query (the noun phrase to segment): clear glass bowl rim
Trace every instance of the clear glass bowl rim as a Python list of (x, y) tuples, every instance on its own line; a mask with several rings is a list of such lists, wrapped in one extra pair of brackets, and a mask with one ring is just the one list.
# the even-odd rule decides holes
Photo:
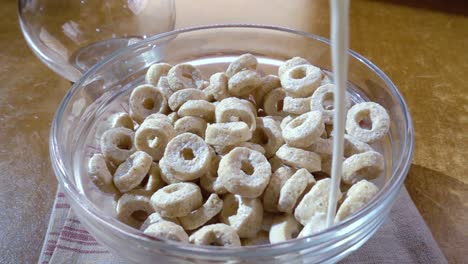
[(145, 243), (149, 243), (156, 248), (184, 253), (217, 257), (244, 256), (265, 256), (297, 251), (310, 245), (316, 245), (330, 240), (341, 230), (352, 225), (363, 217), (378, 209), (382, 205), (388, 206), (390, 197), (395, 197), (403, 184), (409, 169), (413, 155), (414, 143), (414, 133), (412, 119), (408, 108), (400, 92), (386, 74), (370, 61), (361, 55), (349, 49), (348, 54), (361, 62), (377, 74), (389, 88), (389, 90), (395, 97), (404, 115), (405, 130), (402, 137), (402, 153), (396, 162), (396, 169), (389, 180), (377, 195), (368, 205), (349, 218), (319, 233), (306, 237), (287, 241), (279, 243), (235, 248), (224, 248), (208, 246), (194, 246), (160, 239), (145, 235), (140, 231), (123, 224), (118, 226), (110, 224), (78, 191), (73, 182), (67, 177), (68, 173), (63, 161), (59, 140), (61, 122), (64, 118), (64, 112), (70, 101), (87, 79), (95, 74), (102, 66), (118, 59), (129, 52), (145, 46), (157, 40), (171, 36), (191, 32), (226, 28), (237, 29), (252, 29), (278, 31), (284, 33), (288, 33), (312, 39), (330, 45), (330, 40), (310, 33), (276, 26), (249, 24), (219, 24), (184, 28), (156, 35), (125, 48), (120, 49), (88, 70), (69, 90), (60, 104), (52, 122), (49, 145), (52, 166), (59, 182), (64, 188), (68, 198), (72, 200), (93, 218), (117, 232)]

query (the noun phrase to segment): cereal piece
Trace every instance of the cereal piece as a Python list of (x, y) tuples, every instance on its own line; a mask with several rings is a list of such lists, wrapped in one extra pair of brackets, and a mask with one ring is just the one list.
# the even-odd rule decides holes
[(257, 233), (261, 230), (262, 226), (263, 210), (261, 202), (259, 199), (253, 199), (242, 197), (238, 195), (229, 194), (224, 197), (223, 204), (223, 208), (220, 214), (220, 221), (232, 227), (236, 230), (239, 237), (244, 238), (250, 238), (255, 237)]
[(133, 145), (134, 137), (134, 133), (132, 130), (125, 128), (122, 127), (110, 129), (103, 133), (100, 142), (102, 152), (105, 157), (116, 165), (118, 165), (127, 159), (135, 150)]
[[(332, 156), (331, 155), (327, 155), (323, 154), (324, 155), (321, 155), (322, 160), (321, 163), (321, 171), (331, 176), (332, 158)], [(344, 156), (343, 158), (343, 162), (345, 160)]]
[(148, 217), (143, 223), (140, 228), (141, 231), (144, 231), (146, 228), (155, 223), (163, 221), (169, 221), (174, 223), (178, 225), (180, 225), (180, 223), (178, 219), (176, 218), (170, 218), (161, 216), (158, 212), (155, 212), (148, 216)]
[(291, 167), (283, 166), (276, 170), (272, 175), (270, 180), (263, 194), (263, 202), (264, 210), (270, 212), (274, 213), (278, 212), (278, 202), (280, 195), (281, 189), (286, 181), (293, 175), (294, 171)]
[(234, 76), (236, 73), (247, 70), (252, 70), (252, 71), (256, 70), (257, 66), (257, 59), (251, 54), (243, 54), (229, 65), (227, 71), (226, 69), (226, 74), (229, 78), (230, 77)]
[(315, 183), (315, 180), (312, 174), (311, 174), (305, 169), (299, 169), (288, 179), (286, 181), (282, 187), (280, 193), (278, 201), (278, 207), (277, 207), (279, 211), (284, 212), (290, 214), (292, 213), (300, 197), (304, 192), (308, 188)]
[(119, 165), (113, 177), (114, 184), (118, 188), (120, 192), (124, 193), (133, 189), (139, 185), (148, 173), (152, 163), (152, 158), (146, 153), (142, 151), (137, 151), (130, 156), (126, 161)]
[(322, 156), (325, 155), (332, 155), (333, 142), (333, 138), (329, 138), (325, 139), (321, 137), (319, 137), (313, 144), (305, 148), (306, 150), (314, 152)]
[(185, 230), (193, 230), (203, 225), (208, 221), (218, 214), (222, 209), (223, 205), (223, 201), (219, 198), (217, 194), (211, 194), (203, 206), (185, 216), (179, 218), (182, 225)]
[(167, 75), (172, 66), (170, 64), (164, 63), (158, 63), (154, 64), (149, 67), (145, 76), (145, 81), (149, 84), (156, 86), (157, 86), (158, 83), (161, 77)]
[[(294, 213), (295, 218), (303, 225), (306, 225), (314, 215), (322, 213), (325, 214), (327, 213), (328, 204), (331, 181), (329, 177), (328, 178), (317, 181), (311, 189), (302, 199), (297, 206)], [(342, 196), (341, 192), (339, 192), (336, 200), (340, 200)]]
[(284, 72), (285, 74), (285, 72), (293, 67), (300, 65), (310, 65), (310, 62), (303, 58), (299, 57), (294, 57), (286, 61), (279, 67), (278, 72), (278, 76), (281, 77)]
[(339, 222), (344, 220), (365, 206), (378, 192), (379, 188), (371, 182), (365, 180), (361, 180), (355, 184), (349, 189), (343, 202), (340, 206), (337, 213), (335, 218), (335, 222)]
[(135, 146), (137, 150), (144, 151), (150, 155), (155, 162), (161, 159), (164, 153), (166, 146), (171, 139), (177, 134), (173, 127), (170, 123), (165, 121), (160, 121), (165, 119), (159, 119), (151, 118), (145, 120), (137, 130), (135, 133)]
[(215, 113), (215, 106), (211, 103), (207, 101), (203, 100), (190, 100), (186, 102), (179, 108), (179, 109), (177, 113), (180, 117), (188, 116), (192, 116), (199, 117), (210, 123), (214, 121)]
[(298, 116), (294, 115), (287, 115), (289, 116), (284, 117), (281, 122), (280, 125), (281, 130), (284, 130), (288, 123), (289, 123)]
[(242, 197), (253, 198), (260, 196), (266, 187), (270, 179), (271, 173), (271, 167), (264, 155), (259, 152), (243, 147), (237, 147), (227, 154), (228, 155), (223, 156), (219, 164), (218, 175), (220, 181), (227, 190), (232, 193), (241, 195)]
[(298, 234), (301, 229), (301, 226), (292, 215), (279, 215), (274, 218), (269, 234), (269, 239), (270, 243), (277, 243), (289, 240), (295, 238)]
[(167, 100), (175, 92), (170, 88), (167, 77), (165, 76), (161, 76), (156, 86), (157, 89), (160, 90)]
[(343, 164), (343, 168), (342, 181), (347, 184), (353, 184), (357, 182), (362, 179), (371, 179), (375, 178), (383, 171), (384, 167), (384, 161), (383, 157), (380, 153), (373, 151), (368, 151), (363, 153), (355, 154), (344, 160)]
[(167, 75), (168, 82), (170, 86), (173, 91), (177, 91), (182, 90), (186, 88), (193, 88), (202, 89), (204, 82), (200, 70), (193, 66), (189, 64), (179, 64), (172, 67), (169, 71)]
[(281, 84), (279, 78), (275, 75), (268, 75), (261, 78), (261, 85), (255, 90), (254, 95), (255, 100), (258, 105), (263, 105), (264, 96), (274, 89), (276, 88), (280, 88)]
[(286, 146), (288, 145), (284, 145), (280, 147), (276, 153), (276, 155), (284, 164), (295, 167), (300, 168), (305, 168), (310, 172), (321, 171), (321, 157), (317, 154), (313, 152), (308, 151), (297, 148)]
[(301, 231), (298, 236), (298, 238), (300, 238), (312, 235), (322, 231), (326, 229), (326, 213), (317, 213), (312, 216), (308, 221)]
[(203, 138), (205, 137), (205, 131), (207, 127), (207, 122), (203, 119), (198, 117), (190, 116), (186, 116), (177, 120), (174, 125), (175, 131), (179, 134), (186, 133), (186, 132), (195, 134)]
[(276, 88), (271, 91), (267, 94), (265, 95), (263, 103), (263, 108), (266, 114), (273, 116), (287, 116), (287, 113), (283, 111), (283, 106), (284, 98), (286, 97), (286, 93), (284, 89), (282, 88)]
[(134, 88), (130, 96), (129, 103), (131, 116), (136, 122), (141, 123), (149, 115), (153, 113), (162, 112), (166, 109), (167, 105), (167, 100), (162, 93), (162, 92), (155, 87), (151, 85), (141, 85), (135, 88)]
[(148, 194), (149, 195), (153, 194), (154, 192), (161, 188), (165, 185), (163, 180), (161, 178), (161, 172), (158, 164), (154, 162), (152, 162), (149, 171), (145, 177), (141, 182), (140, 187), (135, 190), (140, 190)]
[(154, 212), (154, 210), (150, 203), (149, 197), (144, 195), (130, 193), (126, 193), (121, 196), (118, 201), (116, 206), (117, 218), (121, 221), (135, 228), (139, 228), (144, 221), (147, 217), (149, 215)]
[(115, 128), (122, 127), (127, 128), (132, 130), (134, 129), (134, 125), (133, 121), (130, 116), (130, 115), (124, 112), (113, 113), (109, 118), (109, 128)]
[(261, 86), (261, 79), (260, 75), (256, 72), (251, 70), (245, 70), (237, 73), (232, 76), (228, 81), (228, 90), (231, 95), (238, 96), (245, 96), (250, 94), (254, 91)]
[(209, 86), (204, 89), (203, 92), (204, 92), (207, 99), (207, 100), (211, 101), (215, 100), (220, 101), (228, 97), (229, 97), (228, 88), (228, 79), (225, 73), (223, 72), (220, 72), (213, 74), (210, 78)]
[(177, 111), (184, 103), (190, 100), (206, 100), (206, 97), (203, 91), (193, 88), (189, 88), (187, 89), (181, 90), (176, 92), (170, 96), (168, 100), (168, 104), (169, 108), (173, 111)]
[(280, 168), (280, 167), (285, 166), (283, 162), (276, 156), (273, 156), (273, 157), (269, 159), (269, 162), (271, 166), (273, 172)]
[(210, 193), (215, 193), (221, 195), (227, 193), (227, 191), (224, 186), (220, 183), (218, 176), (217, 171), (219, 167), (219, 163), (221, 159), (221, 157), (217, 155), (213, 155), (212, 161), (211, 162), (211, 166), (206, 174), (203, 175), (200, 179), (200, 186), (205, 190)]
[(179, 117), (176, 112), (173, 112), (168, 115), (167, 116), (169, 120), (172, 125), (175, 125), (176, 121), (180, 118)]
[(159, 221), (149, 226), (144, 230), (144, 234), (162, 239), (171, 240), (186, 243), (190, 240), (187, 234), (181, 226), (169, 221)]
[[(152, 119), (158, 121), (158, 122), (162, 122), (171, 123), (171, 122), (167, 115), (159, 113), (155, 113), (146, 117), (143, 123), (148, 120)], [(140, 126), (143, 125), (142, 123)]]
[[(335, 85), (331, 84), (326, 84), (328, 85), (323, 85), (318, 88), (313, 94), (311, 98), (310, 105), (310, 109), (313, 111), (321, 111), (323, 115), (324, 122), (327, 124), (333, 124), (334, 106), (334, 93), (333, 93)], [(351, 101), (349, 97), (348, 93), (346, 93), (345, 104), (346, 109), (349, 109), (351, 106)]]
[(177, 178), (173, 175), (175, 174), (167, 165), (166, 159), (163, 157), (159, 162), (159, 164), (161, 172), (161, 178), (166, 184), (170, 184), (183, 182), (184, 181), (177, 179), (181, 177), (180, 176)]
[(371, 146), (365, 143), (358, 140), (352, 136), (345, 134), (344, 137), (344, 155), (345, 157), (349, 157), (355, 154), (357, 154), (373, 150)]
[(280, 76), (281, 84), (284, 89), (288, 94), (289, 96), (298, 97), (308, 97), (312, 95), (315, 90), (319, 87), (323, 75), (321, 69), (312, 65), (299, 65), (291, 68), (287, 70), (284, 74)]
[(201, 137), (190, 133), (184, 133), (173, 138), (167, 145), (164, 153), (164, 157), (170, 170), (174, 171), (174, 176), (180, 180), (187, 181), (196, 179), (205, 174), (209, 167), (212, 155), (209, 147)]
[(269, 233), (266, 231), (260, 230), (254, 238), (245, 238), (241, 240), (242, 246), (246, 246), (263, 245), (268, 244), (270, 243), (269, 238)]
[(151, 204), (155, 211), (159, 212), (163, 217), (182, 217), (188, 215), (192, 211), (199, 208), (202, 204), (203, 200), (201, 192), (199, 187), (195, 184), (182, 182), (183, 183), (179, 183), (171, 184), (162, 188), (156, 192), (151, 196)]
[(282, 135), (284, 139), (289, 146), (298, 147), (305, 147), (309, 146), (318, 140), (325, 129), (324, 125), (321, 111), (312, 111), (301, 115), (297, 117), (288, 123), (282, 131)]
[(365, 102), (357, 104), (350, 108), (347, 114), (346, 127), (347, 133), (359, 140), (365, 143), (372, 143), (384, 137), (387, 133), (389, 129), (390, 125), (390, 118), (386, 110), (380, 105), (376, 103), (372, 102)]
[(90, 159), (88, 163), (88, 174), (90, 178), (97, 187), (104, 192), (115, 193), (116, 190), (113, 184), (112, 175), (108, 167), (105, 157), (101, 154), (94, 154)]
[(190, 243), (197, 245), (224, 246), (227, 247), (236, 247), (241, 246), (240, 239), (235, 229), (225, 224), (210, 224), (212, 225), (207, 225), (201, 228), (192, 234), (189, 238)]
[(241, 121), (246, 123), (248, 125), (251, 132), (255, 131), (256, 125), (256, 114), (255, 109), (256, 108), (252, 109), (252, 105), (248, 102), (244, 100), (235, 97), (231, 97), (223, 100), (217, 105), (215, 111), (216, 122), (218, 123), (237, 122)]
[(242, 142), (250, 140), (252, 136), (252, 134), (247, 124), (243, 122), (232, 122), (228, 123), (221, 123), (209, 124), (206, 129), (205, 138), (206, 142), (211, 145), (236, 145)]
[(220, 155), (225, 155), (229, 153), (230, 151), (236, 147), (245, 147), (259, 152), (265, 155), (265, 150), (261, 145), (249, 142), (242, 142), (236, 145), (225, 145), (227, 146), (219, 145), (214, 145), (213, 147), (216, 153)]
[(283, 106), (283, 111), (292, 114), (300, 115), (306, 113), (310, 111), (311, 97), (303, 98), (296, 98), (288, 96), (287, 95), (284, 99)]
[(274, 156), (276, 152), (284, 143), (280, 126), (272, 117), (260, 117), (256, 119), (256, 129), (252, 137), (251, 141), (260, 145), (265, 149), (267, 159)]

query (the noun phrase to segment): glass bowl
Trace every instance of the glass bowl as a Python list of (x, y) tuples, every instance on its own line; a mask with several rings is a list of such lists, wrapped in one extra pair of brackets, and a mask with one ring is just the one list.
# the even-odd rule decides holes
[(160, 263), (224, 263), (229, 260), (235, 263), (248, 263), (264, 261), (271, 263), (333, 263), (343, 258), (366, 242), (384, 222), (404, 181), (410, 165), (414, 143), (412, 121), (407, 107), (399, 91), (384, 73), (368, 60), (353, 51), (349, 51), (349, 91), (354, 101), (372, 100), (384, 106), (388, 111), (391, 118), (391, 126), (387, 137), (377, 146), (385, 158), (385, 171), (377, 182), (381, 190), (367, 206), (349, 218), (318, 234), (277, 244), (235, 248), (203, 247), (162, 240), (148, 236), (118, 221), (106, 207), (102, 193), (93, 190), (86, 173), (86, 159), (95, 149), (97, 125), (102, 118), (113, 111), (119, 111), (120, 102), (127, 100), (130, 89), (143, 81), (147, 69), (151, 64), (163, 61), (173, 64), (188, 62), (200, 67), (206, 78), (213, 72), (225, 70), (228, 64), (241, 54), (249, 52), (257, 56), (259, 63), (259, 70), (265, 73), (274, 73), (281, 62), (293, 56), (302, 56), (329, 73), (331, 65), (329, 40), (311, 34), (278, 27), (249, 25), (218, 25), (186, 29), (160, 34), (118, 51), (92, 68), (75, 83), (62, 102), (54, 118), (50, 137), (50, 152), (54, 170), (76, 215), (91, 234), (100, 242), (122, 257), (140, 263), (153, 263), (156, 259)]
[(18, 0), (18, 7), (19, 19), (22, 32), (28, 44), (35, 54), (49, 67), (63, 77), (73, 82), (77, 80), (87, 70), (98, 62), (118, 49), (127, 46), (137, 40), (160, 33), (173, 30), (175, 23), (175, 5), (174, 0), (115, 0), (111, 1), (91, 0), (72, 1), (68, 0)]

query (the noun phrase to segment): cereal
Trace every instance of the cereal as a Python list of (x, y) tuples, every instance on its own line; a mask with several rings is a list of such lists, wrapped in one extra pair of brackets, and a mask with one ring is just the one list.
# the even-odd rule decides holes
[(240, 238), (248, 238), (255, 237), (257, 233), (261, 230), (262, 226), (263, 210), (262, 205), (260, 200), (255, 198), (253, 199), (242, 197), (238, 195), (229, 194), (224, 197), (223, 202), (223, 208), (220, 214), (220, 218), (221, 222), (227, 224), (235, 229)]
[(141, 123), (149, 115), (153, 113), (162, 112), (166, 109), (167, 105), (167, 100), (160, 90), (155, 87), (151, 85), (141, 85), (135, 88), (134, 88), (130, 96), (129, 102), (130, 110), (130, 115), (136, 122)]
[(94, 154), (90, 159), (88, 163), (88, 174), (90, 178), (97, 187), (104, 192), (108, 192), (113, 193), (115, 192), (115, 188), (113, 184), (113, 177), (108, 167), (105, 157), (101, 154)]
[(114, 114), (109, 117), (109, 128), (115, 128), (122, 127), (127, 128), (132, 130), (134, 129), (134, 125), (133, 121), (130, 116), (130, 115), (124, 112), (119, 112)]
[(384, 137), (387, 133), (389, 129), (390, 125), (390, 119), (388, 114), (386, 110), (380, 105), (376, 103), (372, 102), (366, 102), (357, 104), (350, 108), (347, 114), (346, 127), (347, 133), (359, 140), (365, 143), (372, 143)]
[(271, 91), (265, 95), (263, 102), (263, 108), (266, 114), (273, 116), (286, 116), (287, 114), (283, 109), (283, 104), (285, 96), (286, 98), (286, 93), (284, 89), (282, 88), (276, 88)]
[(310, 107), (311, 97), (303, 98), (296, 98), (288, 96), (287, 95), (284, 99), (283, 104), (283, 111), (288, 113), (291, 114), (300, 115), (308, 112), (312, 109)]
[(217, 171), (219, 167), (219, 163), (221, 159), (221, 157), (217, 155), (213, 155), (212, 161), (211, 162), (211, 166), (206, 174), (203, 175), (200, 179), (200, 186), (205, 190), (210, 193), (215, 193), (221, 195), (227, 193), (227, 191), (224, 187), (220, 182), (218, 176)]
[(259, 152), (265, 155), (265, 150), (261, 145), (250, 142), (242, 142), (236, 145), (225, 145), (227, 146), (219, 145), (214, 145), (213, 147), (216, 153), (223, 156), (224, 155), (228, 154), (230, 151), (236, 147), (245, 147)]
[(317, 141), (320, 136), (323, 132), (325, 127), (323, 122), (322, 113), (318, 111), (312, 111), (301, 115), (297, 117), (292, 120), (286, 125), (282, 131), (283, 138), (289, 146), (298, 147), (306, 147)]
[(179, 117), (176, 112), (172, 112), (171, 114), (167, 115), (168, 118), (171, 124), (175, 125), (176, 121), (180, 118)]
[(147, 174), (140, 184), (141, 187), (140, 187), (135, 190), (141, 190), (147, 193), (148, 194), (152, 194), (156, 191), (161, 188), (165, 185), (164, 182), (161, 177), (161, 172), (158, 164), (154, 162), (152, 162), (152, 163), (149, 170)]
[(245, 70), (237, 73), (230, 77), (228, 81), (228, 88), (229, 94), (236, 96), (245, 96), (250, 94), (262, 85), (262, 84), (260, 75), (255, 71), (249, 70)]
[(319, 87), (323, 75), (321, 70), (317, 67), (310, 65), (305, 64), (301, 65), (295, 66), (289, 69), (282, 75), (280, 75), (281, 84), (284, 89), (288, 94), (289, 96), (298, 97), (308, 97), (312, 95), (315, 90)]
[(173, 127), (169, 122), (165, 121), (166, 119), (147, 118), (140, 126), (135, 133), (135, 146), (137, 150), (144, 151), (150, 155), (155, 162), (161, 159), (164, 153), (166, 146), (171, 139), (177, 134)]
[(342, 181), (347, 184), (353, 184), (362, 179), (372, 179), (376, 177), (383, 171), (384, 167), (384, 160), (383, 156), (379, 153), (374, 151), (365, 152), (353, 155), (343, 161), (343, 166)]
[(135, 228), (139, 228), (144, 221), (147, 217), (149, 215), (154, 212), (154, 210), (150, 203), (150, 198), (147, 196), (138, 194), (126, 193), (121, 196), (118, 201), (116, 206), (117, 218), (121, 221)]
[(270, 243), (277, 243), (289, 240), (295, 238), (298, 234), (301, 229), (301, 226), (292, 215), (279, 215), (274, 218), (269, 234), (269, 239)]
[(240, 239), (235, 229), (225, 224), (214, 224), (208, 225), (203, 227), (192, 234), (189, 238), (190, 243), (197, 245), (225, 246), (226, 247), (236, 247), (241, 246)]
[(320, 232), (326, 228), (326, 213), (317, 213), (312, 216), (304, 226), (300, 233), (299, 232), (298, 238), (300, 238), (312, 235), (316, 233)]
[(192, 211), (199, 208), (202, 204), (203, 200), (200, 189), (196, 184), (183, 182), (171, 184), (160, 189), (151, 196), (151, 204), (156, 212), (158, 212), (164, 217), (182, 217), (188, 215)]
[(278, 211), (278, 201), (280, 196), (280, 192), (283, 186), (288, 179), (294, 174), (294, 170), (291, 168), (286, 166), (282, 166), (276, 170), (272, 175), (270, 180), (263, 194), (263, 202), (264, 210), (268, 212), (276, 213), (280, 211)]
[(172, 111), (176, 111), (186, 102), (190, 100), (206, 100), (206, 97), (203, 91), (193, 88), (190, 88), (178, 91), (177, 91), (169, 97), (168, 101), (168, 105), (169, 107)]
[(288, 214), (292, 213), (300, 197), (306, 189), (315, 183), (314, 177), (305, 169), (299, 169), (287, 180), (281, 188), (277, 207), (279, 211), (284, 212)]
[(174, 175), (176, 174), (169, 168), (169, 167), (164, 157), (159, 161), (159, 163), (161, 174), (161, 179), (167, 184), (179, 183), (183, 181), (181, 180), (179, 180), (180, 176), (176, 178)]
[(269, 238), (269, 233), (266, 231), (260, 230), (255, 237), (251, 238), (245, 238), (241, 240), (242, 246), (248, 246), (261, 245), (268, 244), (270, 243)]
[(306, 59), (299, 57), (294, 57), (286, 61), (279, 67), (278, 72), (278, 76), (281, 77), (285, 72), (293, 67), (300, 65), (310, 65), (310, 61), (309, 63)]
[(316, 153), (301, 149), (287, 146), (288, 145), (284, 145), (280, 147), (276, 153), (276, 156), (285, 164), (293, 167), (304, 168), (310, 172), (321, 171), (321, 157)]
[(204, 224), (215, 216), (222, 210), (223, 206), (223, 200), (221, 200), (217, 194), (211, 194), (203, 206), (185, 216), (179, 218), (181, 224), (185, 230), (192, 230), (196, 229)]
[(355, 154), (357, 154), (373, 150), (372, 147), (365, 143), (358, 140), (352, 136), (345, 134), (344, 137), (344, 155), (345, 157), (349, 157)]
[(174, 176), (180, 180), (187, 181), (196, 179), (203, 175), (207, 171), (210, 164), (212, 154), (208, 145), (203, 139), (196, 135), (189, 133), (184, 133), (173, 138), (167, 145), (164, 153), (164, 157), (170, 170), (174, 171)]
[(211, 101), (215, 100), (220, 101), (228, 97), (229, 97), (228, 88), (228, 78), (224, 72), (219, 72), (214, 74), (210, 77), (210, 79), (209, 86), (204, 89), (203, 92), (204, 92), (207, 99), (207, 100)]
[(232, 193), (241, 195), (242, 197), (253, 198), (260, 196), (266, 187), (270, 179), (271, 173), (271, 167), (264, 155), (259, 152), (243, 147), (237, 147), (227, 154), (228, 155), (223, 156), (219, 164), (218, 175), (220, 181), (227, 190)]
[(179, 108), (179, 109), (177, 113), (180, 117), (188, 116), (192, 116), (199, 117), (210, 123), (214, 121), (215, 113), (215, 106), (211, 103), (207, 101), (203, 100), (190, 100), (186, 102)]
[(121, 193), (126, 192), (131, 190), (138, 186), (145, 177), (149, 171), (152, 163), (152, 159), (150, 155), (142, 151), (137, 151), (130, 156), (126, 161), (119, 165), (113, 177), (114, 184), (118, 188)]
[(190, 133), (192, 133), (199, 136), (199, 137), (204, 138), (205, 136), (205, 131), (207, 127), (207, 122), (203, 119), (199, 117), (190, 116), (186, 116), (177, 120), (174, 125), (174, 128), (177, 134)]
[(305, 149), (316, 153), (322, 156), (325, 155), (332, 155), (333, 142), (333, 138), (328, 138), (326, 139), (319, 137), (313, 144), (305, 148)]
[(153, 212), (155, 213), (150, 214), (146, 220), (143, 223), (140, 228), (140, 230), (144, 231), (146, 228), (155, 223), (163, 221), (169, 221), (174, 223), (178, 225), (180, 225), (180, 223), (178, 219), (176, 218), (170, 218), (161, 216), (158, 212)]
[(276, 152), (284, 143), (280, 126), (273, 118), (269, 117), (260, 117), (256, 119), (256, 129), (252, 137), (252, 142), (259, 144), (265, 149), (265, 153), (267, 158), (274, 156)]
[[(328, 204), (328, 200), (330, 189), (331, 182), (330, 178), (326, 178), (318, 181), (315, 184), (311, 189), (302, 199), (297, 206), (295, 210), (294, 215), (297, 221), (299, 221), (302, 225), (306, 225), (314, 215), (322, 213), (327, 213)], [(337, 200), (340, 200), (342, 195), (339, 191), (337, 198)]]
[[(162, 122), (171, 123), (171, 122), (168, 116), (164, 114), (159, 113), (155, 113), (148, 116), (147, 116), (143, 122), (144, 122), (151, 119), (156, 120), (159, 122)], [(143, 125), (142, 123), (140, 126)]]
[(118, 165), (127, 159), (135, 150), (133, 145), (134, 137), (134, 132), (130, 129), (119, 127), (121, 128), (116, 128), (110, 129), (103, 133), (101, 137), (100, 144), (102, 153), (105, 157), (116, 165)]
[(256, 70), (257, 66), (257, 59), (251, 54), (243, 54), (229, 65), (226, 71), (226, 76), (230, 77), (234, 76), (236, 73), (247, 70), (252, 70), (252, 71)]
[(290, 122), (298, 116), (295, 115), (289, 115), (285, 117), (284, 117), (281, 122), (280, 125), (281, 130), (284, 130), (288, 123)]
[(149, 84), (156, 86), (157, 86), (162, 76), (167, 76), (168, 73), (172, 66), (170, 64), (164, 63), (158, 63), (154, 64), (149, 67), (145, 76), (145, 81)]
[(187, 234), (181, 226), (169, 221), (159, 221), (148, 226), (144, 231), (144, 234), (162, 239), (171, 240), (181, 242), (188, 243), (189, 239)]
[(165, 97), (167, 99), (171, 97), (174, 92), (170, 87), (168, 81), (167, 77), (165, 76), (161, 76), (156, 86), (157, 89), (161, 91), (161, 92)]
[(261, 78), (261, 85), (254, 92), (254, 96), (255, 100), (258, 105), (263, 105), (264, 96), (274, 89), (276, 88), (280, 88), (281, 86), (280, 80), (277, 76), (273, 75), (268, 75)]
[(378, 193), (379, 189), (376, 185), (366, 180), (361, 180), (353, 185), (348, 191), (345, 198), (343, 202), (340, 206), (337, 213), (335, 218), (335, 222), (339, 222), (344, 220), (362, 208)]
[[(327, 124), (333, 124), (334, 106), (334, 96), (333, 92), (335, 85), (331, 84), (327, 84), (319, 87), (313, 94), (311, 98), (310, 105), (310, 109), (314, 111), (321, 111), (323, 115), (324, 122)], [(347, 93), (346, 92), (345, 102), (347, 110), (351, 107), (351, 102)]]
[(251, 104), (244, 100), (233, 97), (231, 97), (223, 100), (216, 106), (215, 113), (216, 122), (219, 123), (233, 122), (237, 122), (241, 121), (246, 123), (248, 125), (251, 132), (255, 131), (256, 125), (256, 114), (252, 108)]
[(204, 83), (201, 72), (193, 66), (189, 64), (179, 64), (172, 67), (169, 71), (167, 75), (168, 82), (170, 86), (173, 91), (177, 91), (182, 90), (188, 88), (193, 88), (202, 89)]
[(209, 124), (207, 127), (205, 137), (206, 142), (211, 145), (235, 145), (246, 141), (250, 139), (252, 135), (250, 130), (246, 123), (242, 122), (233, 122), (229, 123), (221, 123)]

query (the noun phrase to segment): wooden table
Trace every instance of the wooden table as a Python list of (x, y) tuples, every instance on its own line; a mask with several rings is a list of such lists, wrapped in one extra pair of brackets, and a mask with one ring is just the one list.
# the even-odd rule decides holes
[[(468, 220), (468, 138), (468, 5), (457, 1), (401, 0), (375, 1), (353, 0), (351, 7), (351, 48), (373, 61), (387, 73), (399, 88), (410, 107), (416, 131), (416, 145), (413, 162), (406, 184), (413, 199), (447, 257), (453, 263), (466, 263), (465, 251), (468, 246), (467, 224)], [(15, 1), (5, 0), (0, 3), (0, 225), (0, 263), (31, 263), (37, 260), (47, 226), (57, 184), (51, 168), (48, 153), (48, 137), (51, 120), (57, 105), (71, 84), (52, 72), (34, 56), (25, 43), (17, 22)], [(229, 4), (225, 1), (199, 0), (194, 8), (191, 0), (179, 0), (177, 4), (177, 27), (202, 24), (236, 22), (278, 24), (329, 37), (329, 14), (327, 1), (299, 0), (295, 1), (267, 0), (255, 1), (239, 0)]]

